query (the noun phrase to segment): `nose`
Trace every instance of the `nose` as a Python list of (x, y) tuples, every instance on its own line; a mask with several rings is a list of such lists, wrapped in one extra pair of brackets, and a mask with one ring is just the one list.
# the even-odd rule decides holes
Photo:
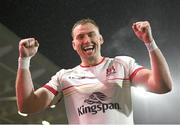
[(83, 41), (84, 44), (89, 44), (87, 43), (91, 42), (91, 40), (89, 36), (87, 35), (85, 35), (85, 37)]

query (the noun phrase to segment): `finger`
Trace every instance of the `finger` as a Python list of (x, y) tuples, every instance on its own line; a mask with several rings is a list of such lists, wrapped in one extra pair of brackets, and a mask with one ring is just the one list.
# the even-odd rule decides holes
[(145, 22), (146, 23), (142, 24), (141, 28), (142, 32), (147, 32), (149, 29), (149, 24)]
[(138, 31), (136, 23), (133, 23), (132, 28), (134, 31), (135, 32), (137, 32)]
[(34, 38), (31, 38), (27, 39), (27, 40), (29, 48), (30, 47), (34, 47), (35, 45), (35, 39)]
[(145, 31), (145, 27), (146, 28), (143, 23), (142, 23), (138, 25), (138, 30), (141, 32)]
[(135, 23), (136, 29), (137, 31), (144, 32), (146, 31), (146, 26), (147, 28), (148, 22), (146, 21), (139, 21), (141, 22), (137, 22)]
[(143, 32), (147, 31), (146, 30), (146, 28), (143, 24), (139, 24), (138, 27), (138, 31)]
[(25, 46), (23, 47), (29, 48), (35, 46), (35, 39), (33, 38), (28, 38), (26, 39), (22, 39), (19, 44), (21, 45), (19, 46)]
[(35, 47), (38, 47), (39, 45), (38, 41), (36, 39), (35, 41)]
[(28, 39), (24, 42), (24, 46), (27, 48), (30, 48), (32, 45), (32, 41)]
[(141, 31), (140, 29), (141, 27), (141, 23), (140, 22), (136, 22), (135, 24), (134, 22), (134, 28), (136, 32)]
[(35, 46), (35, 40), (31, 39), (28, 40), (29, 47), (31, 47)]
[(23, 39), (19, 42), (19, 46), (22, 47), (27, 47), (28, 46), (27, 39)]

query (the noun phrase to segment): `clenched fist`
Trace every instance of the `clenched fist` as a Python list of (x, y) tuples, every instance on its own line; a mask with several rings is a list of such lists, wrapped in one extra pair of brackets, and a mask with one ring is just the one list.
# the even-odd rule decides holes
[(28, 38), (26, 39), (22, 39), (19, 43), (19, 57), (23, 57), (21, 58), (26, 57), (31, 57), (35, 55), (37, 53), (39, 45), (38, 41), (33, 38)]
[(151, 28), (151, 27), (148, 21), (141, 21), (139, 22), (133, 23), (132, 28), (137, 37), (145, 43), (150, 43), (154, 40), (152, 35)]

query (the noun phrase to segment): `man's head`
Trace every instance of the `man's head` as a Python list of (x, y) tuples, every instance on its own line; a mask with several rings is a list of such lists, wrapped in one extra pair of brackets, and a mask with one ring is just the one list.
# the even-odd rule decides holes
[(85, 24), (89, 23), (93, 24), (99, 31), (99, 28), (97, 24), (94, 20), (88, 18), (84, 18), (84, 19), (79, 20), (73, 25), (71, 34), (72, 36), (73, 37), (74, 37), (73, 32), (76, 26)]
[(82, 62), (91, 59), (97, 59), (101, 57), (101, 52), (100, 54), (101, 46), (102, 42), (103, 44), (103, 39), (99, 31), (99, 28), (95, 21), (91, 19), (84, 19), (77, 21), (74, 25), (72, 29), (72, 36), (73, 40), (72, 43), (74, 49), (79, 55), (82, 61)]

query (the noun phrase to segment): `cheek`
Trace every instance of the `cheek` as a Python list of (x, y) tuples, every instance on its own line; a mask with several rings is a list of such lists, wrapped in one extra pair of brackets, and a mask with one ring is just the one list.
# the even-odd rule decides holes
[(73, 46), (74, 50), (78, 51), (77, 50), (79, 45), (77, 41), (75, 42), (73, 42)]
[(75, 45), (74, 43), (74, 50), (78, 52), (81, 51), (81, 45), (76, 43)]

